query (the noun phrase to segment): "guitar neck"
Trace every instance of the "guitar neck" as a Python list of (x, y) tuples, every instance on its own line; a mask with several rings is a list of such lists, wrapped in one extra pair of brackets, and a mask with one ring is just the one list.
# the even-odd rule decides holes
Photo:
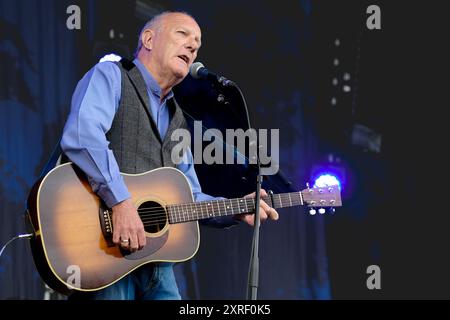
[[(255, 198), (234, 198), (232, 199), (225, 199), (205, 201), (181, 204), (171, 205), (167, 206), (169, 221), (172, 224), (199, 220), (208, 218), (239, 214), (245, 214), (255, 212)], [(303, 198), (301, 192), (293, 192), (289, 193), (273, 194), (272, 195), (261, 197), (267, 204), (275, 209), (294, 206), (303, 205)]]

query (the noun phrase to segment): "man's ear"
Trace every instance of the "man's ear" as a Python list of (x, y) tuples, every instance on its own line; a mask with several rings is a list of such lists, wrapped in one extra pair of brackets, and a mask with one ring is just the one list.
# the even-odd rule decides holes
[(154, 33), (154, 31), (150, 29), (146, 29), (142, 34), (141, 39), (143, 47), (144, 47), (148, 50), (151, 50), (153, 45)]

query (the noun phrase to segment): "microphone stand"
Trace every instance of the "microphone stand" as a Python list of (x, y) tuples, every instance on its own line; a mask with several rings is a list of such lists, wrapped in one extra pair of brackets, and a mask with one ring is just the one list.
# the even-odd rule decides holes
[[(256, 161), (257, 177), (256, 181), (255, 204), (254, 227), (253, 237), (251, 251), (248, 274), (248, 285), (246, 294), (247, 300), (256, 300), (259, 281), (259, 254), (258, 256), (259, 249), (260, 211), (260, 193), (263, 177), (261, 173), (259, 154), (259, 143), (257, 139), (256, 157)], [(234, 82), (227, 80), (227, 86), (232, 86), (238, 90), (243, 102), (246, 115), (247, 123), (249, 129), (251, 129), (250, 120), (249, 114), (246, 101), (244, 96), (241, 90)]]

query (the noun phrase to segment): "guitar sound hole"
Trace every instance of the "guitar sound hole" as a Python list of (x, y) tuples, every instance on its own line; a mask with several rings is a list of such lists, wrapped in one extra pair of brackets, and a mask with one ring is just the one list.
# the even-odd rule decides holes
[(149, 201), (141, 204), (138, 210), (139, 215), (144, 225), (144, 228), (147, 233), (156, 233), (162, 230), (166, 226), (167, 222), (167, 214), (165, 209), (158, 202)]

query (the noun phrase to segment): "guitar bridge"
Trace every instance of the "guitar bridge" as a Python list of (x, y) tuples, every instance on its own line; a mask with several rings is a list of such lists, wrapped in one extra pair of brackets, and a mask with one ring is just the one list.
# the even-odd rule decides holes
[(111, 211), (103, 206), (100, 206), (99, 211), (99, 216), (102, 233), (109, 248), (115, 246), (112, 239), (113, 235), (113, 228), (111, 215)]

